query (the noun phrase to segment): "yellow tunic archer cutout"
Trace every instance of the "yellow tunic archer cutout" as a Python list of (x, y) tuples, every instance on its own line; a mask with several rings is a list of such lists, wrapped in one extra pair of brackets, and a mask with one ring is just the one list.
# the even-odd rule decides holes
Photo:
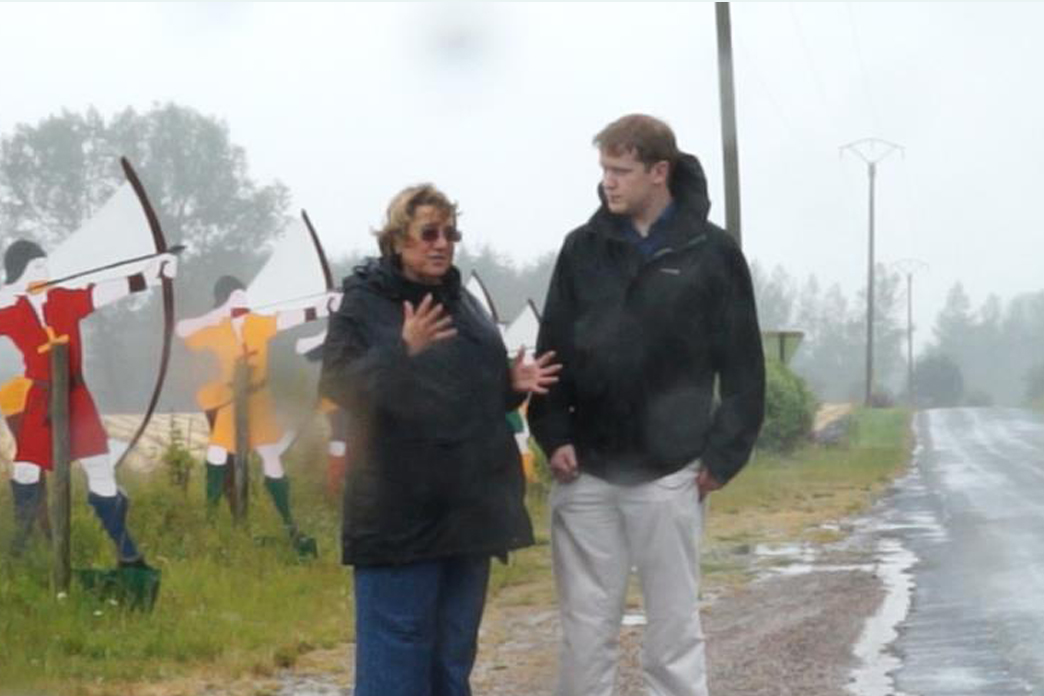
[(232, 319), (224, 319), (218, 324), (201, 329), (184, 339), (191, 350), (208, 350), (218, 358), (220, 373), (218, 379), (200, 388), (197, 393), (197, 400), (203, 411), (217, 411), (209, 443), (225, 448), (230, 453), (235, 451), (235, 434), (232, 384), (237, 360), (245, 354), (250, 370), (250, 388), (248, 398), (249, 439), (251, 448), (278, 442), (284, 434), (284, 429), (276, 418), (273, 400), (267, 384), (268, 341), (278, 332), (276, 317), (252, 314), (242, 316), (241, 337), (236, 334)]

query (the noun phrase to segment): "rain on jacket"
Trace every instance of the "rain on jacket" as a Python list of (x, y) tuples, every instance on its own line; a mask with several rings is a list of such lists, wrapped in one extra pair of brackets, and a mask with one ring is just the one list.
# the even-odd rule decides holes
[[(538, 351), (555, 350), (563, 366), (560, 382), (544, 397), (534, 395), (528, 410), (531, 430), (549, 458), (561, 444), (574, 444), (580, 469), (615, 483), (640, 483), (666, 475), (699, 458), (721, 484), (731, 479), (748, 460), (763, 419), (765, 386), (764, 361), (749, 269), (739, 247), (727, 233), (707, 220), (709, 205), (706, 182), (698, 160), (684, 154), (671, 174), (670, 187), (676, 210), (665, 223), (665, 243), (648, 261), (623, 232), (627, 220), (608, 211), (600, 188), (602, 204), (587, 223), (568, 234), (556, 263), (541, 322)], [(720, 402), (714, 398), (717, 377)]]
[[(499, 555), (533, 543), (531, 523), (523, 504), (524, 482), (520, 456), (504, 413), (518, 407), (524, 397), (512, 391), (506, 350), (497, 328), (475, 299), (461, 287), (459, 272), (454, 267), (440, 286), (426, 286), (406, 280), (394, 261), (387, 259), (359, 266), (344, 280), (342, 305), (331, 317), (324, 349), (320, 391), (347, 411), (349, 422), (349, 449), (342, 535), (343, 563), (357, 565), (386, 565), (473, 554)], [(434, 344), (415, 356), (408, 356), (401, 334), (404, 300), (417, 305), (429, 291), (452, 317), (457, 336)]]

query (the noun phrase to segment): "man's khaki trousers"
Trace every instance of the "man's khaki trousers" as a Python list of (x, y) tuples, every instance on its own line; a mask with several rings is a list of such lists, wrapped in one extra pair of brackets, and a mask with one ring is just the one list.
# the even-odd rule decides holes
[(556, 484), (551, 493), (552, 548), (561, 619), (562, 637), (557, 696), (608, 696), (612, 694), (618, 654), (618, 643), (630, 568), (638, 570), (647, 622), (643, 635), (642, 663), (648, 696), (707, 696), (704, 639), (698, 612), (699, 563), (698, 545), (702, 527), (702, 510), (695, 481), (696, 463), (662, 478), (634, 486), (615, 485), (585, 473), (569, 484)]

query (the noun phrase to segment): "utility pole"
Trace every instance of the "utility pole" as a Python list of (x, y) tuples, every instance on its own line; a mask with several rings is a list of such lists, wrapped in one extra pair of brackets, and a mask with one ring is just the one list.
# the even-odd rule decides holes
[(720, 99), (725, 193), (726, 203), (726, 229), (734, 238), (738, 245), (742, 246), (739, 179), (738, 137), (737, 133), (731, 33), (730, 8), (728, 2), (715, 2), (717, 34)]
[(920, 272), (928, 269), (928, 264), (920, 260), (911, 258), (898, 261), (893, 265), (906, 275), (907, 291), (907, 361), (908, 365), (907, 374), (907, 393), (908, 405), (913, 409), (916, 404), (913, 376), (913, 362), (912, 339), (913, 334), (912, 313), (912, 281), (914, 273)]
[(848, 150), (866, 162), (869, 182), (869, 219), (868, 252), (867, 311), (867, 328), (865, 382), (865, 406), (871, 406), (873, 377), (874, 278), (875, 250), (875, 184), (877, 163), (897, 151), (903, 152), (902, 146), (877, 138), (864, 138), (839, 147), (841, 154)]

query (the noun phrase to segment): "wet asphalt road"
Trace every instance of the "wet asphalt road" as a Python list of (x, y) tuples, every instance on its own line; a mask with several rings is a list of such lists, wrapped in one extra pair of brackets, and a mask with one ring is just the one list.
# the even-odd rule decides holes
[(1012, 409), (949, 409), (920, 412), (915, 419), (916, 447), (913, 470), (888, 505), (883, 532), (897, 539), (918, 558), (909, 571), (913, 581), (910, 610), (898, 627), (898, 638), (891, 646), (902, 665), (892, 675), (896, 694), (931, 696), (1000, 696), (1044, 693), (1044, 418), (1031, 412)]

